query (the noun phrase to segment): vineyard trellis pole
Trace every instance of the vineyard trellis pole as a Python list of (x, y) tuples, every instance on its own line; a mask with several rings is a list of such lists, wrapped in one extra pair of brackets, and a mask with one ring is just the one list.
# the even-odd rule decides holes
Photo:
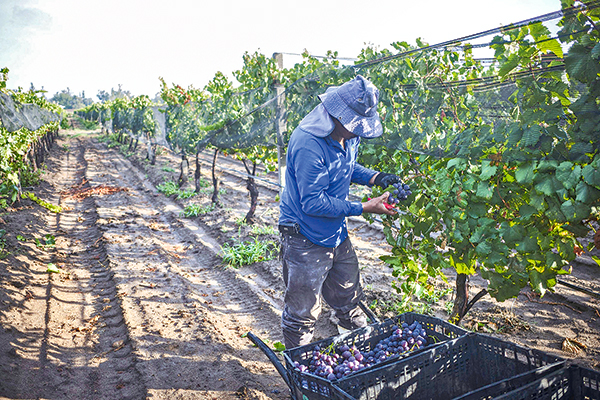
[[(275, 123), (276, 127), (277, 143), (278, 173), (279, 193), (281, 194), (285, 184), (286, 158), (285, 145), (283, 135), (286, 130), (284, 103), (285, 103), (285, 89), (284, 85), (277, 81), (274, 86), (276, 98), (276, 119)], [(283, 53), (274, 53), (273, 56), (279, 69), (283, 69)]]

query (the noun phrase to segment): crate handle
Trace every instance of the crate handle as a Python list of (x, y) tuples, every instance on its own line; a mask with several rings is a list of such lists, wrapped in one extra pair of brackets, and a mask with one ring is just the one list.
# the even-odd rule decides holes
[(267, 356), (278, 372), (282, 377), (292, 392), (293, 393), (294, 389), (291, 384), (287, 371), (287, 370), (281, 362), (273, 350), (268, 347), (262, 340), (250, 332), (248, 332), (247, 337)]
[(379, 323), (380, 322), (373, 312), (361, 301), (358, 302), (359, 306), (362, 310), (367, 316), (371, 321), (371, 324)]

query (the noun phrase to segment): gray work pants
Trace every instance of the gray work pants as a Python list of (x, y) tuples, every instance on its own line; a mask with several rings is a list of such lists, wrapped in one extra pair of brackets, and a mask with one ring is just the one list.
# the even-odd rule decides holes
[(289, 349), (310, 343), (312, 338), (316, 321), (321, 311), (321, 297), (334, 309), (340, 326), (347, 329), (354, 329), (367, 325), (367, 320), (357, 304), (363, 297), (360, 279), (358, 260), (349, 238), (336, 248), (327, 248), (314, 244), (301, 235), (295, 236), (282, 233), (280, 258), (283, 266), (283, 276), (286, 287), (284, 308), (282, 316), (282, 327), (285, 347)]

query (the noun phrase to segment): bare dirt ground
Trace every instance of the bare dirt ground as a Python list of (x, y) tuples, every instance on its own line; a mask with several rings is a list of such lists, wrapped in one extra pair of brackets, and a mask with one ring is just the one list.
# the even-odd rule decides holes
[[(188, 199), (168, 198), (155, 188), (166, 180), (177, 180), (180, 158), (163, 151), (153, 167), (146, 161), (143, 146), (128, 157), (101, 141), (99, 132), (62, 131), (48, 158), (41, 185), (31, 189), (39, 198), (64, 208), (57, 215), (26, 199), (0, 215), (0, 228), (6, 231), (0, 242), (0, 399), (289, 399), (289, 390), (265, 355), (243, 335), (250, 330), (269, 344), (282, 340), (279, 324), (284, 286), (277, 258), (237, 269), (224, 266), (220, 254), (221, 245), (251, 240), (278, 242), (276, 233), (262, 233), (239, 223), (249, 208), (249, 199), (239, 162), (223, 156), (219, 163), (224, 207), (195, 218), (184, 218), (180, 213), (187, 204), (210, 205), (210, 190)], [(541, 298), (526, 289), (515, 299), (499, 304), (488, 296), (479, 301), (463, 323), (467, 328), (552, 353), (592, 368), (600, 368), (600, 299), (559, 284), (556, 291)], [(395, 313), (391, 271), (377, 258), (389, 250), (381, 231), (359, 218), (348, 221), (353, 242), (361, 260), (363, 285), (376, 314), (382, 319)], [(574, 262), (573, 275), (561, 279), (600, 294), (600, 269), (586, 254)], [(278, 215), (275, 186), (261, 180), (257, 227), (275, 227)], [(423, 304), (423, 310), (445, 319), (452, 294), (446, 294)], [(326, 307), (318, 323), (315, 341), (337, 334), (334, 321)], [(205, 153), (202, 172), (205, 180), (210, 181), (209, 157)], [(484, 281), (472, 278), (472, 296), (485, 286)], [(48, 267), (57, 266), (59, 273), (47, 273)], [(439, 284), (441, 295), (449, 288)], [(274, 176), (262, 176), (267, 180), (276, 181)]]

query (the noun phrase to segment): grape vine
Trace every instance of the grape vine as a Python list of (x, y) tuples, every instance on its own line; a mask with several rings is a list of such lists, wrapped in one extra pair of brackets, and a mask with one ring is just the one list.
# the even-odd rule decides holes
[[(244, 67), (233, 73), (239, 85), (237, 87), (220, 72), (203, 89), (170, 87), (162, 80), (161, 96), (167, 121), (167, 138), (172, 147), (185, 154), (196, 154), (196, 173), (199, 174), (198, 152), (210, 147), (213, 149), (213, 202), (218, 203), (218, 180), (214, 173), (214, 166), (221, 152), (238, 157), (245, 164), (252, 207), (245, 218), (250, 223), (257, 197), (253, 179), (261, 163), (265, 170), (273, 170), (276, 160), (277, 144), (283, 152), (289, 133), (318, 102), (317, 95), (330, 86), (339, 85), (359, 73), (368, 78), (380, 89), (380, 112), (386, 133), (379, 139), (363, 142), (360, 162), (367, 167), (399, 175), (407, 186), (389, 188), (398, 215), (382, 219), (386, 238), (393, 250), (382, 258), (393, 269), (392, 285), (401, 296), (401, 308), (408, 309), (414, 297), (432, 296), (436, 280), (448, 281), (443, 270), (456, 270), (456, 298), (451, 318), (457, 324), (477, 300), (488, 293), (500, 302), (516, 296), (526, 285), (541, 294), (554, 289), (558, 276), (569, 272), (569, 263), (585, 249), (578, 240), (596, 229), (600, 200), (600, 6), (575, 0), (562, 0), (563, 15), (555, 38), (542, 22), (530, 21), (501, 28), (488, 46), (494, 54), (490, 66), (474, 56), (474, 46), (454, 41), (451, 45), (432, 46), (418, 39), (415, 47), (405, 42), (392, 43), (392, 50), (365, 47), (354, 66), (341, 67), (334, 51), (321, 61), (304, 53), (303, 60), (291, 68), (278, 68), (274, 60), (259, 53), (243, 55)], [(131, 104), (112, 104), (112, 126), (118, 128), (132, 117)], [(468, 275), (481, 274), (489, 285), (472, 299), (468, 299)], [(283, 132), (283, 143), (278, 143), (277, 119), (283, 115), (287, 128)], [(281, 96), (275, 89), (278, 84), (286, 89)], [(377, 187), (370, 196), (381, 192)]]

